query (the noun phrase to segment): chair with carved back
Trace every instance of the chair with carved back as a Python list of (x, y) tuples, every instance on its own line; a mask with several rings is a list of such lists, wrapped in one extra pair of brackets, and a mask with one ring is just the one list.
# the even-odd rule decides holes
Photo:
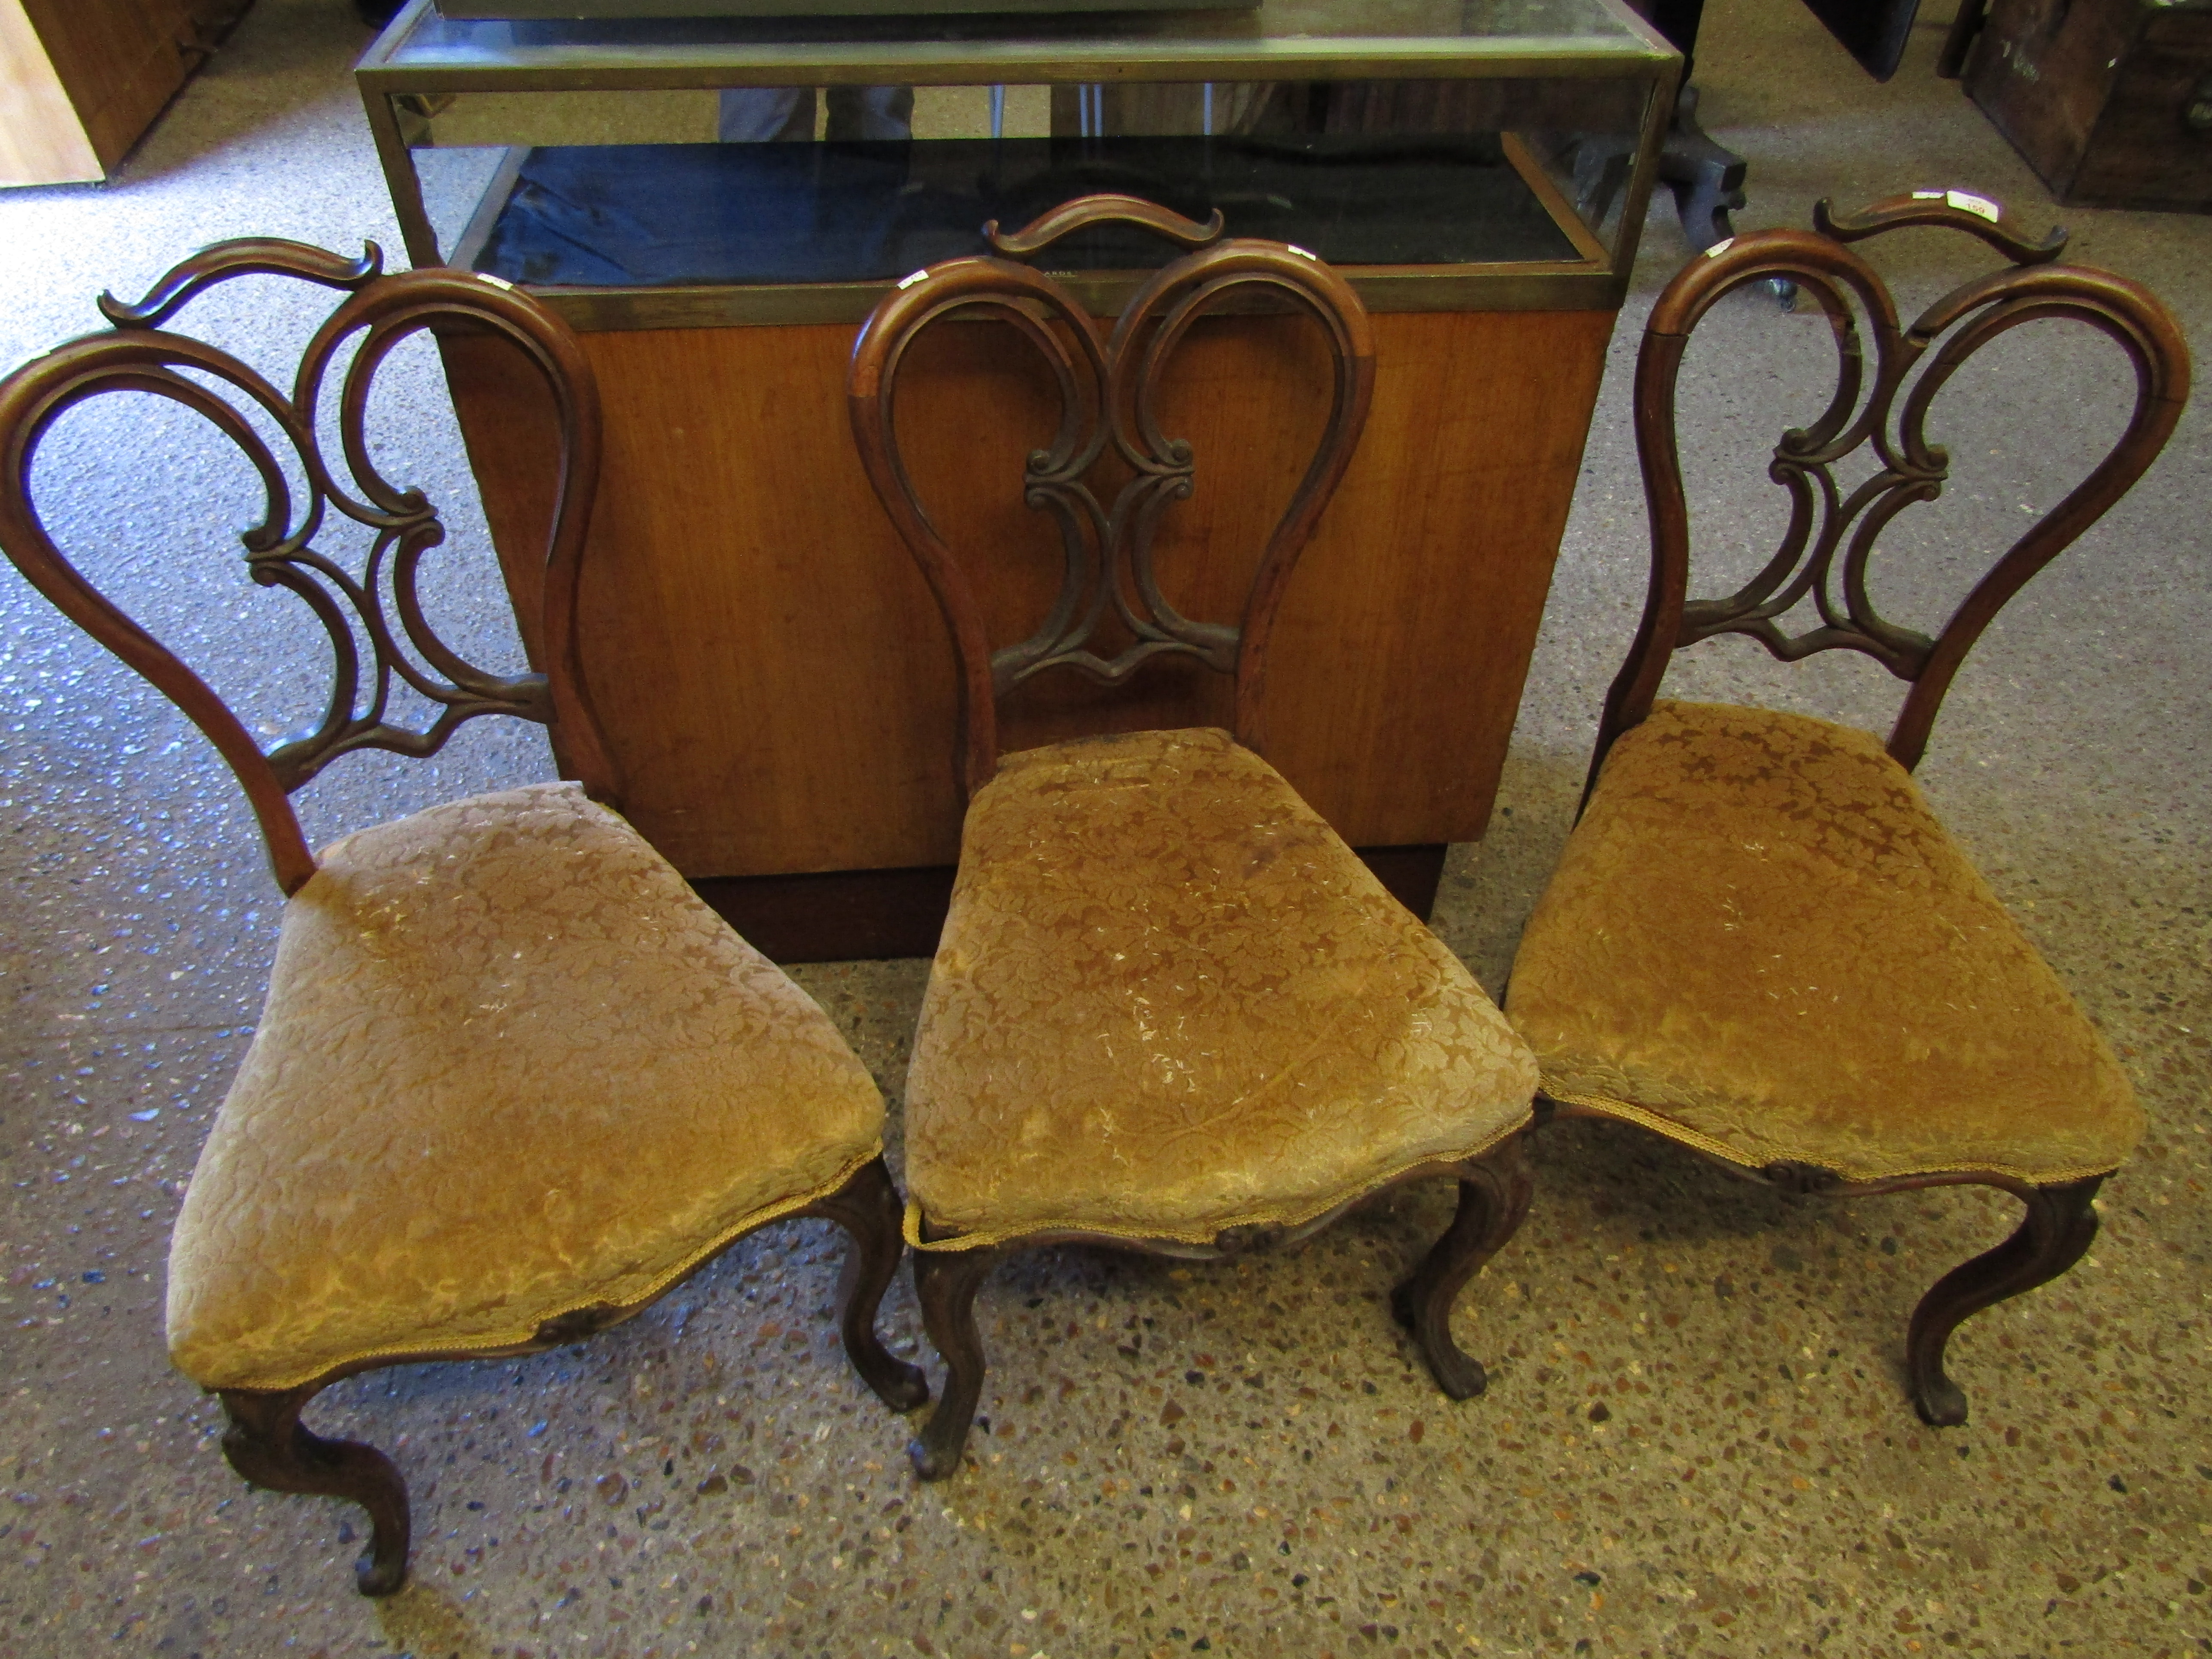
[[(1455, 1292), (1519, 1224), (1529, 1196), (1519, 1135), (1529, 1120), (1535, 1073), (1528, 1054), (1468, 971), (1265, 760), (1260, 714), (1272, 623), (1293, 564), (1352, 458), (1370, 398), (1373, 356), (1364, 309), (1343, 278), (1296, 247), (1233, 240), (1132, 198), (1096, 197), (1073, 203), (994, 246), (1027, 257), (1088, 226), (1133, 222), (1191, 249), (1146, 283), (1108, 333), (1062, 284), (1008, 257), (958, 258), (915, 274), (879, 305), (854, 346), (849, 388), (856, 438), (872, 482), (934, 592), (954, 642), (963, 696), (958, 770), (968, 799), (953, 895), (917, 1030), (904, 1106), (908, 1232), (926, 1327), (950, 1370), (940, 1402), (910, 1453), (925, 1479), (959, 1467), (986, 1367), (972, 1304), (989, 1267), (1014, 1251), (1071, 1242), (1207, 1259), (1304, 1237), (1387, 1186), (1431, 1176), (1459, 1182), (1458, 1217), (1393, 1302), (1447, 1393), (1464, 1399), (1483, 1388), (1482, 1369), (1453, 1345), (1449, 1320)], [(1162, 374), (1200, 316), (1223, 302), (1275, 304), (1317, 325), (1331, 364), (1320, 441), (1263, 551), (1235, 623), (1201, 622), (1176, 609), (1152, 556), (1161, 515), (1192, 491), (1197, 459), (1160, 423)], [(1028, 637), (994, 646), (969, 569), (930, 514), (901, 449), (895, 388), (916, 340), (951, 319), (994, 319), (1043, 356), (1059, 388), (1060, 428), (1007, 487), (1057, 525), (1065, 561), (1055, 601)], [(1235, 728), (1121, 731), (1002, 753), (1000, 703), (1041, 675), (1075, 673), (1119, 688), (1148, 662), (1179, 657), (1231, 677)], [(1099, 462), (1119, 462), (1127, 481), (1103, 503), (1085, 481)]]
[[(2017, 1195), (2027, 1214), (2010, 1239), (1951, 1271), (1924, 1294), (1909, 1322), (1905, 1373), (1917, 1410), (1931, 1425), (1963, 1423), (1967, 1400), (1943, 1365), (1950, 1333), (1972, 1313), (2048, 1282), (2075, 1263), (2096, 1233), (2094, 1194), (2139, 1139), (2143, 1119), (2118, 1060), (1930, 810), (1911, 776), (1960, 664), (2001, 607), (2130, 489), (2167, 441), (2188, 392), (2189, 356), (2170, 313), (2133, 282), (2057, 262), (2063, 234), (2030, 244), (1984, 198), (1931, 191), (1887, 201), (1848, 220), (1816, 209), (1818, 234), (1780, 230), (1741, 237), (1686, 266), (1656, 305), (1638, 358), (1633, 413), (1651, 527), (1651, 580), (1639, 630), (1607, 697), (1579, 819), (1519, 945), (1505, 1003), (1510, 1018), (1539, 1054), (1547, 1112), (1632, 1121), (1779, 1188), (1846, 1195), (1978, 1182)], [(2022, 325), (2071, 322), (2109, 336), (2131, 368), (2136, 395), (2124, 432), (2075, 486), (1996, 558), (1932, 636), (1884, 618), (1870, 598), (1870, 555), (1897, 514), (1946, 488), (1951, 459), (1925, 433), (1931, 404), (1960, 368), (1991, 341)], [(1692, 331), (1726, 295), (1778, 278), (1824, 309), (1839, 355), (1838, 389), (1815, 423), (1783, 434), (1768, 470), (1792, 507), (1782, 544), (1747, 585), (1725, 599), (1689, 599), (1689, 526), (1675, 423), (1679, 372)], [(1888, 738), (1797, 714), (1656, 696), (1674, 653), (1725, 633), (1747, 635), (1785, 663), (1836, 648), (1866, 653), (1909, 687)], [(2006, 254), (2009, 266), (1955, 288), (1906, 326), (1881, 277), (1846, 245), (1911, 225), (1964, 229)], [(1864, 446), (1871, 476), (1849, 488), (1836, 468)], [(1809, 598), (1818, 623), (1792, 634), (1783, 618)]]
[[(901, 1254), (899, 1205), (882, 1162), (883, 1103), (869, 1076), (813, 1001), (727, 927), (615, 810), (620, 794), (578, 665), (578, 581), (599, 460), (599, 398), (590, 366), (565, 325), (503, 282), (436, 270), (382, 276), (374, 246), (357, 263), (294, 242), (222, 243), (174, 269), (139, 306), (101, 301), (113, 330), (70, 341), (0, 382), (0, 543), (20, 571), (70, 617), (169, 696), (217, 747), (251, 799), (285, 903), (264, 1012), (200, 1156), (173, 1235), (167, 1335), (175, 1365), (224, 1402), (228, 1459), (252, 1483), (361, 1503), (374, 1525), (356, 1575), (364, 1594), (388, 1594), (404, 1580), (410, 1522), (404, 1480), (373, 1447), (316, 1437), (300, 1421), (308, 1400), (339, 1377), (404, 1362), (514, 1356), (580, 1340), (646, 1308), (738, 1237), (782, 1217), (824, 1216), (853, 1234), (842, 1304), (844, 1349), (872, 1389), (900, 1409), (927, 1398), (921, 1374), (883, 1350), (872, 1321)], [(329, 635), (336, 682), (313, 731), (265, 750), (196, 672), (127, 617), (59, 548), (30, 495), (40, 442), (70, 410), (114, 392), (150, 393), (202, 416), (246, 458), (265, 493), (264, 517), (243, 532), (247, 576), (304, 599)], [(544, 671), (502, 678), (465, 662), (428, 625), (417, 571), (446, 532), (428, 499), (380, 476), (364, 429), (372, 383), (396, 346), (427, 330), (504, 341), (543, 376), (558, 422), (560, 486), (542, 556), (543, 610), (521, 632), (543, 641)], [(360, 830), (312, 854), (289, 796), (339, 757), (363, 748), (429, 756), (462, 722), (494, 713), (548, 726), (570, 781), (485, 793)], [(342, 292), (285, 392), (228, 353), (162, 326), (210, 286), (249, 273), (291, 276)], [(361, 575), (326, 549), (349, 520), (371, 546)], [(349, 487), (332, 468), (318, 416), (330, 383)], [(417, 730), (392, 715), (403, 684), (434, 711)]]

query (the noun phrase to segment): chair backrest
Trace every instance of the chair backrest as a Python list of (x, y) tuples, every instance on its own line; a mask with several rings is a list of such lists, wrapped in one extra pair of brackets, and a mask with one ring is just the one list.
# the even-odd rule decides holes
[[(1000, 255), (1034, 256), (1073, 231), (1105, 223), (1137, 224), (1192, 250), (1162, 269), (1136, 294), (1108, 336), (1066, 287), (1008, 257), (969, 257), (910, 275), (877, 307), (854, 345), (848, 386), (853, 428), (870, 480), (931, 586), (952, 637), (961, 674), (960, 775), (969, 794), (991, 778), (999, 762), (998, 699), (1039, 673), (1066, 668), (1113, 686), (1160, 656), (1189, 657), (1234, 678), (1234, 732), (1243, 744), (1261, 748), (1261, 707), (1271, 626), (1294, 565), (1351, 459), (1371, 400), (1374, 354), (1364, 307), (1340, 276), (1303, 250), (1282, 243), (1222, 239), (1220, 214), (1203, 226), (1134, 198), (1097, 195), (1068, 204), (1012, 235), (985, 227)], [(1318, 321), (1333, 365), (1330, 410), (1310, 464), (1265, 547), (1238, 618), (1226, 623), (1182, 617), (1162, 592), (1153, 568), (1152, 541), (1165, 507), (1191, 494), (1196, 464), (1190, 443), (1162, 431), (1156, 400), (1164, 369), (1198, 317), (1223, 302), (1272, 296)], [(1002, 319), (1042, 356), (1057, 382), (1061, 418), (1049, 447), (1030, 453), (1021, 485), (1025, 503), (1056, 521), (1064, 562), (1056, 599), (1027, 638), (993, 649), (974, 585), (921, 501), (901, 450), (894, 400), (901, 366), (922, 332), (953, 316)], [(1103, 504), (1085, 480), (1109, 450), (1133, 476)], [(1109, 622), (1126, 630), (1130, 642), (1107, 656), (1092, 647)]]
[[(600, 799), (611, 798), (614, 778), (576, 669), (574, 595), (597, 479), (600, 438), (597, 389), (590, 367), (565, 325), (500, 280), (437, 269), (386, 276), (374, 243), (357, 262), (302, 244), (256, 238), (217, 244), (176, 267), (137, 306), (100, 298), (113, 330), (68, 342), (0, 381), (0, 546), (25, 576), (76, 623), (161, 690), (211, 739), (246, 789), (283, 890), (295, 893), (317, 867), (288, 797), (340, 754), (372, 747), (416, 757), (434, 754), (460, 724), (481, 714), (507, 714), (554, 726), (563, 766)], [(330, 637), (334, 667), (331, 696), (314, 731), (264, 750), (238, 717), (191, 669), (103, 594), (56, 546), (31, 497), (32, 468), (41, 438), (65, 411), (117, 392), (153, 393), (199, 414), (243, 453), (258, 475), (265, 501), (260, 522), (241, 532), (251, 580), (297, 593)], [(543, 629), (546, 672), (507, 678), (472, 666), (430, 628), (417, 597), (418, 563), (446, 535), (436, 510), (421, 491), (394, 487), (375, 470), (363, 426), (373, 381), (395, 346), (422, 331), (486, 333), (507, 340), (537, 366), (551, 392), (560, 436), (559, 490), (545, 554)], [(289, 397), (235, 356), (161, 325), (209, 287), (250, 273), (287, 276), (341, 291), (345, 296), (307, 345)], [(332, 472), (316, 422), (326, 369), (355, 335), (362, 337), (339, 386), (336, 426), (351, 491)], [(358, 578), (313, 545), (333, 507), (374, 534), (363, 574)], [(310, 499), (294, 502), (284, 469), (244, 410), (258, 406), (293, 448)], [(423, 731), (386, 720), (395, 677), (438, 708)]]
[[(1940, 705), (1964, 656), (2009, 598), (2126, 492), (2166, 444), (2189, 392), (2190, 358), (2178, 325), (2161, 302), (2138, 284), (2106, 272), (2052, 263), (2065, 246), (2063, 231), (2033, 245), (2008, 225), (1993, 203), (1958, 191), (1927, 191), (1887, 200), (1855, 217), (1838, 218), (1820, 203), (1814, 233), (1779, 230), (1741, 236), (1690, 262), (1659, 297), (1641, 346), (1634, 391), (1634, 422), (1650, 522), (1652, 568), (1645, 610), (1632, 647), (1609, 692), (1589, 776), (1593, 784), (1612, 743), (1648, 715), (1673, 652), (1718, 634), (1748, 634), (1783, 661), (1841, 647), (1869, 654), (1911, 687), (1887, 742), (1888, 752), (1908, 769), (1917, 765)], [(1988, 342), (2021, 325), (2055, 318), (2085, 324), (2117, 340), (2135, 367), (2136, 400), (2124, 433), (2081, 483), (2008, 546), (1932, 637), (1882, 618), (1868, 596), (1868, 561), (1881, 532), (1910, 503), (1935, 500), (1949, 477), (1949, 455), (1923, 433), (1929, 404), (1952, 375)], [(1812, 426), (1786, 432), (1774, 449), (1769, 475), (1790, 493), (1792, 516), (1777, 552), (1745, 586), (1723, 599), (1688, 599), (1689, 531), (1675, 430), (1677, 377), (1692, 330), (1725, 294), (1776, 278), (1793, 283), (1825, 311), (1839, 354), (1838, 388)], [(1954, 288), (1905, 328), (1886, 283), (1844, 244), (1916, 224), (1963, 229), (2005, 253), (2009, 267)], [(1876, 465), (1872, 476), (1848, 493), (1835, 479), (1835, 465), (1864, 446)], [(1778, 621), (1809, 594), (1820, 624), (1793, 635)], [(1869, 386), (1865, 345), (1850, 301), (1855, 296), (1869, 320), (1875, 352)]]

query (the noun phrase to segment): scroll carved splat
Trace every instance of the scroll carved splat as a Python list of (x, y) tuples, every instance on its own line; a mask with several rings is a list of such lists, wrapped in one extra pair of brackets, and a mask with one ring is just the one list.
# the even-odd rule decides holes
[[(370, 454), (366, 416), (375, 377), (397, 346), (426, 330), (481, 331), (505, 338), (536, 364), (555, 397), (565, 477), (576, 481), (556, 507), (548, 558), (548, 635), (569, 655), (574, 572), (595, 477), (598, 434), (588, 364), (567, 335), (551, 330), (533, 304), (497, 281), (438, 270), (384, 277), (374, 244), (353, 262), (304, 245), (254, 238), (215, 246), (173, 269), (137, 305), (101, 299), (113, 331), (74, 339), (16, 372), (1, 390), (0, 533), (30, 579), (72, 618), (178, 702), (222, 752), (252, 797), (284, 890), (295, 891), (314, 869), (286, 798), (340, 755), (368, 747), (420, 757), (436, 752), (462, 722), (490, 713), (561, 726), (569, 767), (603, 799), (612, 785), (574, 675), (501, 675), (471, 664), (437, 634), (425, 613), (419, 588), (424, 557), (445, 541), (446, 529), (428, 496), (386, 480)], [(296, 594), (322, 628), (331, 651), (330, 692), (312, 726), (265, 750), (195, 672), (95, 588), (52, 541), (30, 496), (31, 473), (40, 441), (68, 410), (123, 391), (163, 398), (198, 415), (239, 451), (259, 480), (259, 520), (240, 532), (250, 580)], [(288, 394), (234, 355), (161, 326), (209, 288), (247, 274), (289, 276), (348, 295), (311, 339)], [(357, 575), (318, 544), (343, 519), (366, 527), (371, 543)], [(419, 727), (392, 717), (393, 696), (404, 684), (433, 709)], [(332, 465), (317, 416), (333, 379), (336, 441), (343, 473)], [(295, 500), (293, 477), (305, 480), (306, 501)]]
[[(1824, 234), (1779, 230), (1741, 237), (1716, 249), (1673, 283), (1654, 312), (1637, 371), (1635, 418), (1653, 537), (1654, 586), (1638, 641), (1609, 698), (1597, 757), (1648, 713), (1672, 651), (1719, 634), (1747, 634), (1784, 661), (1838, 647), (1867, 653), (1911, 687), (1888, 746), (1904, 765), (1916, 764), (1956, 666), (2002, 605), (2123, 495), (2160, 450), (2186, 397), (2186, 353), (2165, 309), (2136, 283), (2101, 271), (2051, 263), (2064, 246), (2059, 233), (2036, 242), (1953, 198), (1996, 210), (1994, 204), (1954, 192), (1929, 192), (1879, 204), (1857, 216), (1815, 216)], [(1951, 456), (1927, 436), (1929, 410), (1948, 380), (1989, 342), (2021, 325), (2049, 319), (2085, 324), (2116, 341), (2134, 365), (2138, 396), (2124, 433), (2069, 494), (2010, 544), (1933, 636), (1882, 617), (1869, 595), (1869, 566), (1881, 534), (1911, 504), (1937, 499), (1950, 478)], [(1774, 554), (1745, 586), (1723, 599), (1687, 598), (1689, 531), (1674, 427), (1677, 381), (1691, 332), (1723, 295), (1747, 285), (1777, 278), (1790, 283), (1824, 313), (1837, 347), (1838, 381), (1832, 400), (1813, 424), (1784, 433), (1773, 450), (1768, 474), (1790, 495), (1790, 520)], [(1905, 325), (1882, 278), (1844, 245), (1911, 225), (1967, 230), (2005, 254), (2012, 266), (1958, 286)], [(1871, 476), (1846, 490), (1837, 467), (1863, 448), (1875, 464)], [(1818, 624), (1791, 634), (1782, 620), (1809, 597)]]
[[(994, 246), (1033, 256), (1069, 233), (1103, 222), (1135, 223), (1194, 251), (1164, 268), (1133, 299), (1109, 333), (1052, 277), (1004, 258), (956, 259), (917, 273), (879, 306), (855, 343), (848, 392), (860, 456), (896, 526), (929, 579), (962, 658), (965, 738), (963, 779), (971, 792), (996, 769), (995, 699), (1047, 670), (1069, 668), (1102, 684), (1121, 684), (1158, 655), (1187, 655), (1235, 678), (1237, 737), (1255, 748), (1267, 635), (1291, 567), (1349, 461), (1372, 392), (1372, 345), (1364, 309), (1342, 278), (1308, 254), (1275, 243), (1218, 240), (1218, 225), (1200, 225), (1133, 198), (1098, 197), (1062, 207), (1021, 232), (994, 236)], [(1197, 462), (1190, 444), (1162, 428), (1157, 398), (1165, 368), (1198, 318), (1225, 300), (1260, 296), (1301, 313), (1318, 323), (1332, 355), (1330, 414), (1308, 468), (1265, 549), (1242, 618), (1232, 623), (1184, 617), (1161, 590), (1153, 541), (1168, 507), (1191, 495)], [(1054, 604), (1027, 638), (991, 649), (976, 599), (952, 550), (924, 506), (902, 456), (894, 404), (898, 374), (914, 342), (927, 327), (954, 315), (1005, 322), (1042, 357), (1055, 382), (1062, 413), (1054, 439), (1026, 458), (1024, 501), (1052, 519), (1060, 539), (1063, 571)], [(1110, 449), (1130, 475), (1108, 501), (1093, 490), (1089, 477)], [(1127, 632), (1127, 642), (1108, 654), (1099, 641), (1109, 619)]]

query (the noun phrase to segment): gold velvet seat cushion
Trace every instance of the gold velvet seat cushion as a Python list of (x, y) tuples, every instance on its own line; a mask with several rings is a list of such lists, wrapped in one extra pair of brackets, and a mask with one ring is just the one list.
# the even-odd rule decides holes
[(813, 1001), (730, 929), (625, 822), (565, 783), (480, 795), (350, 836), (328, 848), (319, 872), (287, 904), (264, 1018), (202, 1154), (173, 1234), (167, 1302), (170, 1352), (180, 1370), (206, 1387), (279, 1389), (370, 1358), (431, 1350), (493, 1349), (528, 1341), (544, 1320), (592, 1304), (637, 1305), (739, 1232), (837, 1186), (880, 1150), (883, 1103), (870, 1078)]
[(1860, 1181), (1972, 1169), (2051, 1182), (2112, 1170), (2139, 1139), (2142, 1117), (2116, 1057), (1928, 807), (1909, 775), (1868, 733), (1798, 715), (1728, 706), (1664, 702), (1617, 743), (1521, 945), (1507, 994), (1508, 1014), (1538, 1053), (1547, 1095), (1630, 1118), (1747, 1166), (1802, 1162)]
[(1218, 730), (1187, 730), (1091, 739), (1012, 754), (969, 805), (951, 911), (926, 997), (906, 1095), (907, 1176), (918, 1217), (969, 1243), (1060, 1229), (1205, 1243), (1231, 1225), (1295, 1224), (1350, 1200), (1421, 1161), (1476, 1155), (1528, 1121), (1536, 1075), (1531, 1057), (1462, 965), (1375, 877), (1269, 765)]

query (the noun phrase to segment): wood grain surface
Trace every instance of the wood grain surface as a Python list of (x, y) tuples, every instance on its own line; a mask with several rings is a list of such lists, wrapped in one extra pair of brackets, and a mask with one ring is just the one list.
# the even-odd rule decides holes
[[(584, 336), (606, 400), (607, 459), (584, 586), (587, 674), (623, 777), (623, 808), (687, 876), (708, 878), (944, 865), (957, 854), (953, 663), (941, 618), (862, 475), (844, 410), (845, 362), (855, 331), (842, 325), (600, 332)], [(1486, 823), (1575, 481), (1613, 318), (1608, 312), (1380, 314), (1376, 396), (1364, 444), (1292, 581), (1278, 628), (1267, 706), (1270, 758), (1353, 845), (1399, 846), (1477, 838)], [(1306, 325), (1290, 317), (1232, 317), (1200, 324), (1171, 377), (1163, 423), (1195, 446), (1199, 483), (1163, 532), (1163, 586), (1186, 615), (1224, 615), (1234, 603), (1311, 447), (1322, 409), (1310, 396), (1322, 356)], [(924, 338), (898, 413), (915, 437), (916, 483), (989, 598), (994, 639), (1019, 638), (1040, 616), (1060, 565), (1049, 525), (1020, 502), (1022, 459), (1051, 431), (1052, 400), (1042, 372), (996, 327), (982, 324)], [(544, 410), (483, 343), (447, 339), (445, 361), (496, 539), (505, 550), (542, 544)], [(1104, 710), (1099, 689), (1073, 679), (1033, 684), (1006, 711), (1008, 749), (1091, 730), (1226, 722), (1231, 682), (1194, 665), (1166, 665)]]
[(23, 0), (0, 0), (0, 186), (95, 180), (102, 177), (101, 163), (76, 114), (48, 49), (24, 9)]
[(130, 151), (250, 0), (0, 0), (0, 185), (100, 179)]

